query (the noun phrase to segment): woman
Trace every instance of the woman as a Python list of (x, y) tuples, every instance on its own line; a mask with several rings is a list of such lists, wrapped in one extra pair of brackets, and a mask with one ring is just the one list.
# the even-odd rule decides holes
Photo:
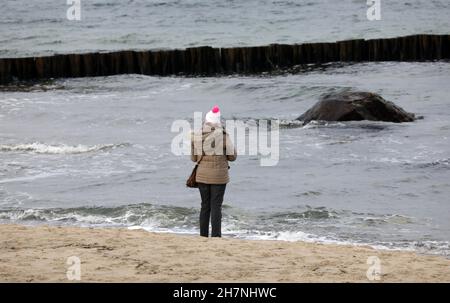
[(225, 131), (221, 124), (220, 111), (218, 107), (214, 106), (212, 110), (207, 113), (205, 117), (205, 121), (202, 128), (202, 132), (193, 136), (191, 147), (191, 160), (198, 163), (196, 178), (201, 196), (200, 231), (201, 236), (208, 237), (209, 231), (209, 225), (210, 217), (212, 226), (211, 237), (221, 237), (221, 222), (222, 214), (221, 209), (226, 186), (229, 181), (228, 168), (229, 170), (228, 161), (234, 161), (237, 157), (235, 149), (228, 135)]

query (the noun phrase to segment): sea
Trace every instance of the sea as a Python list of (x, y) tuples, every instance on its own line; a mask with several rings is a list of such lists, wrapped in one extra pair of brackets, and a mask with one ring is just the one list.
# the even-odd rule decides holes
[[(184, 183), (194, 167), (188, 156), (173, 154), (172, 143), (177, 133), (171, 130), (175, 120), (193, 121), (195, 112), (206, 112), (214, 105), (219, 105), (223, 119), (249, 121), (264, 119), (279, 121), (279, 162), (273, 166), (260, 166), (260, 155), (240, 154), (230, 169), (231, 182), (227, 186), (223, 208), (223, 237), (361, 245), (392, 250), (406, 250), (426, 254), (450, 256), (450, 61), (423, 62), (330, 63), (258, 75), (231, 75), (212, 77), (156, 77), (140, 75), (124, 75), (89, 78), (53, 79), (0, 86), (0, 223), (64, 225), (98, 227), (117, 227), (183, 234), (197, 234), (200, 203), (199, 190), (187, 188)], [(450, 34), (450, 1), (381, 1), (381, 21), (368, 21), (366, 1), (349, 0), (269, 1), (168, 0), (164, 1), (80, 0), (81, 20), (67, 20), (67, 11), (71, 6), (64, 1), (3, 0), (0, 5), (0, 57), (18, 57), (131, 49), (172, 49), (207, 45), (217, 47), (252, 46), (277, 43), (329, 42), (358, 38), (382, 38), (416, 34)], [(372, 122), (368, 121), (300, 123), (295, 119), (318, 101), (323, 94), (344, 91), (372, 91), (423, 118), (409, 123)]]

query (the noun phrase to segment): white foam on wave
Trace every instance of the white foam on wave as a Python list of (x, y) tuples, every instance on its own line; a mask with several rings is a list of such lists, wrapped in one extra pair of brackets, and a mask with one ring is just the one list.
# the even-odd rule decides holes
[(42, 154), (76, 154), (92, 152), (100, 151), (104, 150), (113, 149), (119, 147), (127, 146), (128, 144), (124, 143), (116, 144), (101, 144), (89, 146), (80, 144), (78, 145), (70, 145), (62, 144), (52, 145), (36, 142), (32, 143), (20, 144), (0, 144), (0, 152), (28, 152)]
[(62, 175), (61, 173), (54, 173), (44, 172), (36, 175), (20, 177), (10, 178), (1, 179), (0, 182), (0, 184), (16, 182), (30, 181), (34, 181), (34, 180), (52, 177)]
[[(0, 211), (0, 222), (5, 222), (47, 224), (68, 225), (98, 227), (123, 227), (132, 230), (136, 230), (140, 229), (151, 232), (196, 235), (198, 234), (198, 228), (188, 222), (182, 222), (178, 220), (177, 224), (167, 224), (170, 219), (167, 215), (163, 215), (159, 214), (148, 217), (143, 220), (136, 220), (136, 211), (128, 210), (123, 213), (88, 213), (88, 209), (80, 211), (74, 210), (66, 211), (59, 209), (54, 210), (42, 209), (11, 209), (9, 210)], [(449, 256), (449, 241), (421, 241), (379, 242), (373, 243), (353, 239), (344, 239), (330, 235), (322, 236), (298, 230), (273, 230), (267, 229), (263, 230), (243, 228), (236, 226), (233, 222), (225, 221), (223, 224), (223, 236), (232, 238), (254, 240), (298, 242), (356, 246), (367, 246), (379, 250), (404, 251), (413, 251), (426, 254)]]

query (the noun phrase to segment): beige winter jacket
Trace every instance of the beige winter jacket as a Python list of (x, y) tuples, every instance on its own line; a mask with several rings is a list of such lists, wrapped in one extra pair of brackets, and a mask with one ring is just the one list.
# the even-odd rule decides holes
[(228, 165), (228, 161), (232, 161), (236, 160), (237, 154), (229, 136), (222, 127), (215, 127), (206, 123), (202, 130), (202, 135), (200, 132), (192, 134), (191, 143), (191, 160), (195, 162), (200, 161), (196, 175), (196, 180), (198, 183), (213, 184), (225, 184), (229, 182)]

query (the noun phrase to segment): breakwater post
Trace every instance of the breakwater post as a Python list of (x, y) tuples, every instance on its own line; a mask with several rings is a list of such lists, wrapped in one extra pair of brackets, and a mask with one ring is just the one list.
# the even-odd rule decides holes
[(397, 61), (421, 61), (450, 59), (450, 35), (428, 35), (424, 34), (392, 38), (365, 40), (361, 39), (342, 41), (331, 43), (275, 44), (264, 46), (249, 47), (215, 48), (206, 46), (189, 48), (182, 50), (166, 50), (98, 52), (79, 54), (60, 54), (49, 56), (18, 58), (0, 58), (0, 84), (5, 84), (15, 80), (26, 80), (71, 77), (88, 77), (124, 74), (139, 74), (161, 76), (177, 75), (194, 76), (211, 76), (223, 74), (254, 74), (292, 67), (298, 65), (304, 64), (334, 62)]

